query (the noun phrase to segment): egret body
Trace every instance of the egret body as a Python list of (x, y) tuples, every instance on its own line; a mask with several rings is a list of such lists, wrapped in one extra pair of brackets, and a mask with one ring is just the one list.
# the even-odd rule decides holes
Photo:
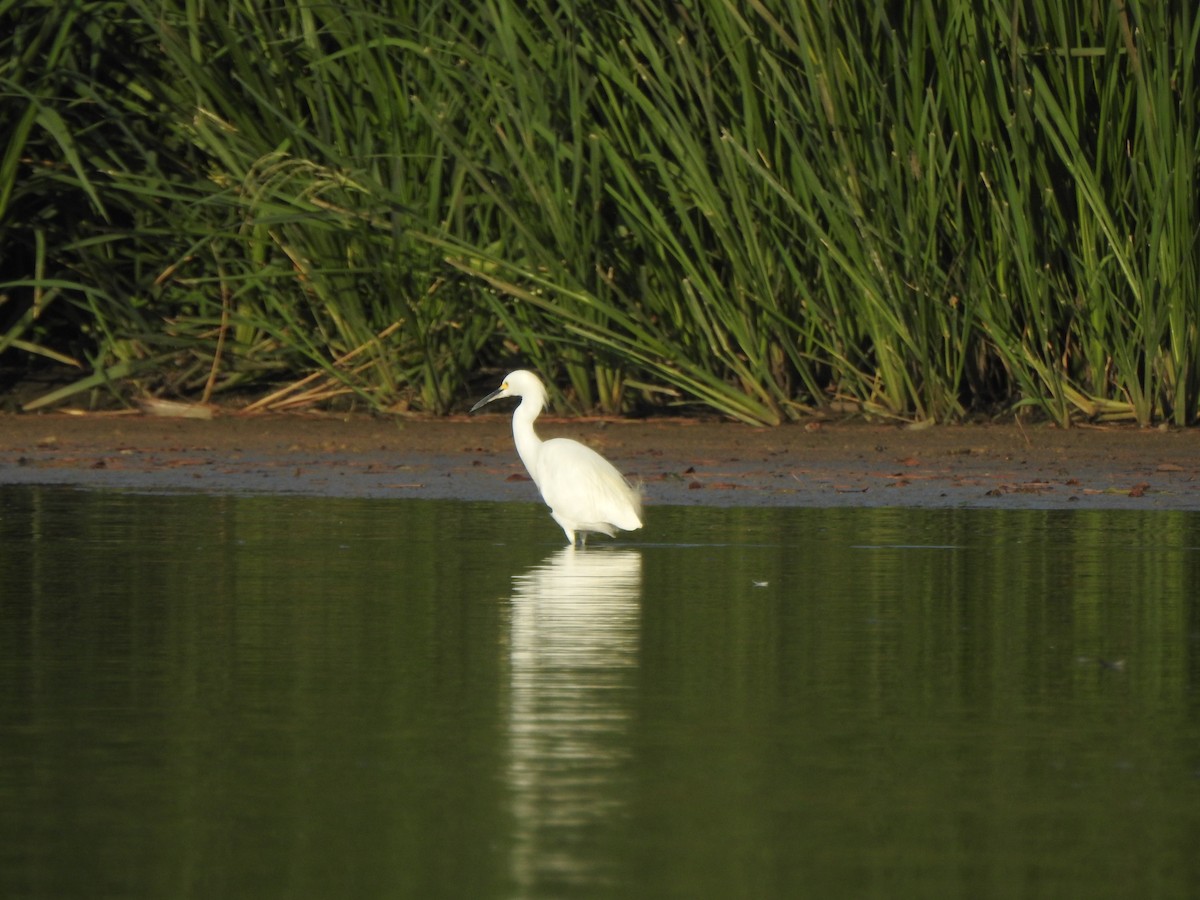
[(546, 404), (548, 396), (542, 381), (533, 372), (518, 370), (507, 375), (501, 386), (472, 407), (471, 413), (496, 399), (520, 396), (521, 402), (514, 411), (512, 422), (516, 449), (525, 467), (572, 547), (580, 534), (584, 543), (588, 532), (598, 532), (614, 537), (616, 530), (635, 530), (642, 527), (640, 494), (613, 465), (592, 449), (577, 441), (563, 438), (541, 441), (534, 429), (534, 422)]

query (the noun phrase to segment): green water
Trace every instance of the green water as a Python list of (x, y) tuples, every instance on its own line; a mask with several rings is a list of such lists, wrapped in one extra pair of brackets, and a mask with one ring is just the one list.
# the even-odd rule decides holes
[(0, 487), (0, 897), (24, 897), (1018, 897), (1185, 897), (1200, 885), (1200, 514), (957, 510), (651, 508), (646, 531), (573, 554), (560, 549), (560, 531), (538, 505), (115, 493)]

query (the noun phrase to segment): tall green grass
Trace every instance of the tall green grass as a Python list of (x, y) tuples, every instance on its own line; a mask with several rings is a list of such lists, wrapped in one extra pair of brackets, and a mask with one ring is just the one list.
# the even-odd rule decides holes
[(615, 412), (697, 403), (749, 423), (779, 423), (834, 404), (887, 418), (949, 421), (975, 413), (1030, 408), (1064, 425), (1076, 419), (1194, 423), (1200, 411), (1198, 113), (1194, 60), (1200, 47), (1200, 16), (1184, 5), (966, 1), (902, 4), (735, 2), (571, 4), (551, 0), (264, 5), (173, 0), (0, 4), (0, 256), (0, 349), (8, 360), (76, 365), (79, 379), (33, 406), (108, 392), (126, 400), (146, 391), (206, 399), (236, 390), (254, 393), (258, 409), (348, 398), (371, 409), (460, 409), (479, 372), (520, 364), (543, 370), (571, 409)]

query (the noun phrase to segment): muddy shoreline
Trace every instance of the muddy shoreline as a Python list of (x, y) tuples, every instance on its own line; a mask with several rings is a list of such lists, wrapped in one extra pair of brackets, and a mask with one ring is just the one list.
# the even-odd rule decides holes
[[(648, 505), (1171, 509), (1200, 511), (1200, 429), (1142, 430), (1123, 426), (1064, 430), (1044, 425), (961, 425), (919, 429), (854, 422), (814, 422), (767, 429), (726, 422), (672, 419), (634, 421), (545, 418), (538, 423), (542, 437), (570, 436), (590, 444), (644, 486)], [(196, 490), (225, 493), (287, 493), (324, 496), (412, 498), (535, 502), (538, 498), (514, 453), (507, 414), (429, 419), (309, 414), (242, 416), (220, 414), (209, 420), (165, 418), (138, 414), (57, 415), (0, 415), (0, 484), (44, 484), (146, 491)]]

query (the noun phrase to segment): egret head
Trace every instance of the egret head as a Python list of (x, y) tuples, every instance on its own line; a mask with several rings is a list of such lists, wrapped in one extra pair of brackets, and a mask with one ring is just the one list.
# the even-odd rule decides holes
[(548, 397), (545, 387), (536, 374), (526, 370), (517, 370), (508, 374), (499, 388), (483, 398), (472, 407), (470, 412), (476, 411), (494, 400), (510, 397), (528, 398), (536, 403), (539, 408), (546, 404)]

